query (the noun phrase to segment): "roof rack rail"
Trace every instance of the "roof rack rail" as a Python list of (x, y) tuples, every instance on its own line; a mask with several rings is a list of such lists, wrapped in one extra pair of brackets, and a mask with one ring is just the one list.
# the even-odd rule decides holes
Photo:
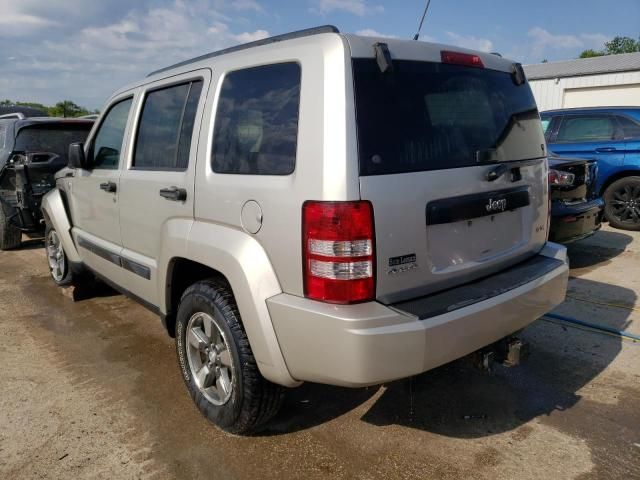
[(340, 33), (339, 29), (332, 25), (325, 25), (292, 32), (263, 39), (231, 47), (199, 56), (173, 65), (156, 70), (148, 74), (147, 77), (166, 71), (203, 60), (243, 50), (255, 47), (269, 44), (292, 39), (310, 36), (325, 33)]
[(9, 113), (1, 115), (0, 114), (0, 119), (23, 119), (27, 117), (21, 112), (11, 112), (13, 113)]

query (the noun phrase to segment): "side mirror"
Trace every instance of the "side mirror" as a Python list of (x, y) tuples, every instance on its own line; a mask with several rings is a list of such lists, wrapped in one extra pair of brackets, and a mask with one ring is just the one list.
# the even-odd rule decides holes
[(69, 144), (68, 159), (68, 166), (71, 168), (87, 169), (87, 161), (84, 152), (84, 144), (80, 142), (76, 143)]

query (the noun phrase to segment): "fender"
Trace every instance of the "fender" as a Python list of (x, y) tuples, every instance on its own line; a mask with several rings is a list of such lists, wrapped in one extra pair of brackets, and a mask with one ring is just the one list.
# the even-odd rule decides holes
[(67, 257), (71, 263), (83, 263), (74, 244), (71, 234), (71, 223), (64, 205), (60, 191), (56, 187), (44, 196), (41, 204), (41, 208), (46, 219), (53, 227), (57, 232)]
[[(215, 269), (225, 276), (232, 288), (242, 320), (261, 374), (270, 381), (288, 387), (299, 386), (300, 382), (291, 377), (283, 357), (265, 300), (282, 292), (278, 279), (266, 253), (256, 238), (236, 228), (196, 220), (190, 230), (184, 258)], [(158, 268), (160, 285), (166, 285), (169, 263), (176, 255), (162, 255)], [(166, 314), (169, 300), (166, 288), (160, 288), (159, 302), (162, 313)]]

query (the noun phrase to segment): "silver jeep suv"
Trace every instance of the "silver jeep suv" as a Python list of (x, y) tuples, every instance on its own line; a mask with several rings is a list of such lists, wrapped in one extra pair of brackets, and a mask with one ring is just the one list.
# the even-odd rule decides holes
[(69, 166), (57, 175), (57, 186), (42, 203), (47, 224), (46, 247), (53, 280), (65, 286), (87, 270), (159, 314), (170, 335), (175, 336), (179, 365), (190, 394), (202, 413), (221, 428), (233, 432), (253, 431), (274, 415), (281, 403), (283, 387), (294, 387), (305, 381), (352, 387), (371, 385), (418, 374), (468, 354), (515, 333), (563, 301), (569, 272), (564, 247), (547, 242), (549, 211), (546, 148), (536, 105), (520, 65), (494, 55), (423, 42), (377, 39), (341, 34), (333, 27), (319, 27), (220, 51), (160, 70), (112, 95), (85, 144), (71, 144)]

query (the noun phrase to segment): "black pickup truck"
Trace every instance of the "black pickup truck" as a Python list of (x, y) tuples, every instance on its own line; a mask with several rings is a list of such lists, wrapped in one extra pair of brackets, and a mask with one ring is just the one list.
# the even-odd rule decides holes
[(549, 158), (549, 174), (551, 209), (551, 222), (549, 240), (561, 243), (568, 243), (588, 237), (600, 229), (603, 217), (604, 203), (603, 199), (597, 195), (596, 187), (597, 175), (597, 163), (593, 160), (560, 157), (552, 155)]
[(36, 234), (44, 229), (40, 207), (42, 197), (55, 186), (54, 174), (67, 165), (67, 155), (69, 143), (84, 142), (93, 124), (93, 120), (42, 117), (0, 119), (0, 251), (20, 247), (22, 233)]

